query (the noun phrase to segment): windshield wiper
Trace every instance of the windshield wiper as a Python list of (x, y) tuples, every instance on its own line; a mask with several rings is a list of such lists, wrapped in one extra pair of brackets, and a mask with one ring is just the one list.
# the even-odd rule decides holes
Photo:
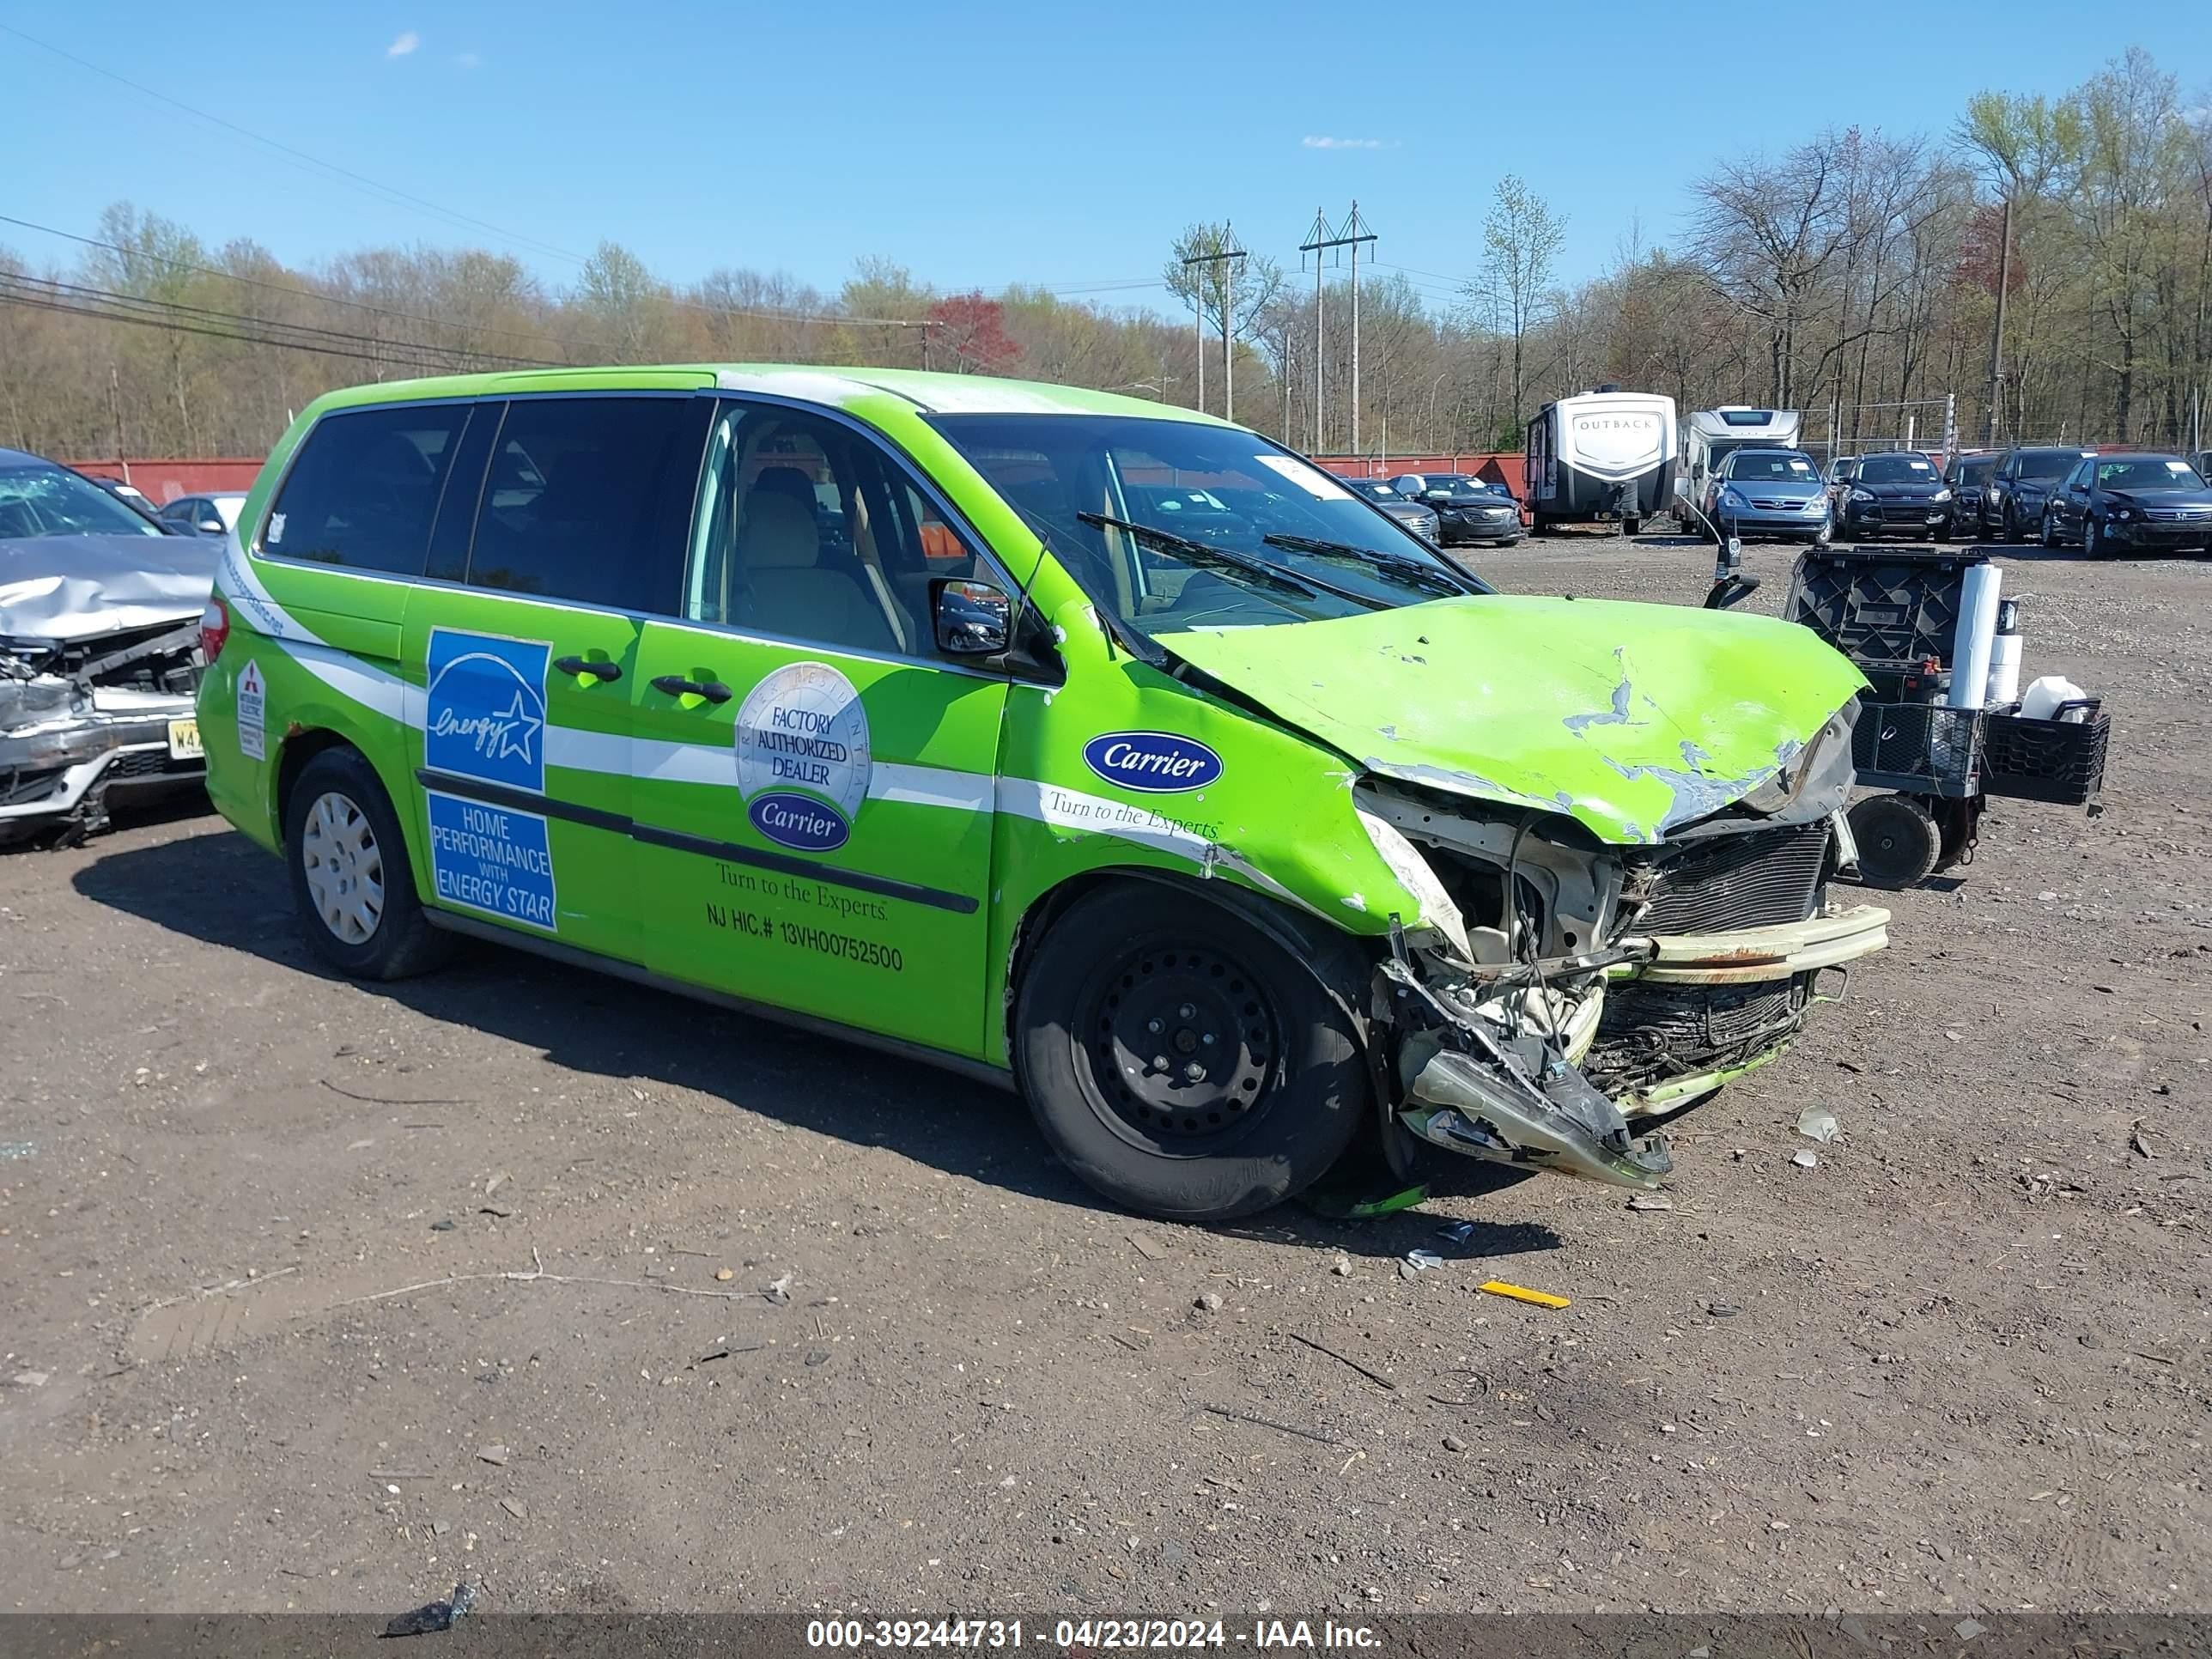
[(1427, 591), (1450, 595), (1463, 595), (1474, 591), (1442, 569), (1413, 559), (1352, 544), (1283, 532), (1268, 532), (1261, 538), (1268, 544), (1316, 556), (1352, 559)]
[(1310, 599), (1324, 592), (1369, 609), (1384, 608), (1386, 603), (1308, 575), (1293, 576), (1269, 561), (1135, 521), (1089, 511), (1079, 511), (1075, 518), (1100, 527), (1121, 530), (1140, 542), (1179, 556), (1194, 565), (1238, 573), (1259, 585)]
[[(1093, 594), (1093, 612), (1111, 641), (1118, 641), (1129, 653), (1157, 668), (1164, 668), (1169, 659), (1165, 650), (1148, 635), (1120, 619)], [(1082, 562), (1074, 556), (1078, 550), (1068, 545), (1048, 520), (1009, 500), (1006, 502), (1037, 535), (1042, 546), (1054, 550), (1071, 573), (1080, 570)], [(1027, 585), (1021, 592), (1026, 602)]]

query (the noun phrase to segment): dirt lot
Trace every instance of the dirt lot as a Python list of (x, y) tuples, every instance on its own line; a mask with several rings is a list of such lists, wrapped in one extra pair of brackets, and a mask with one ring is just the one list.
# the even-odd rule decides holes
[[(14, 1608), (395, 1611), (480, 1577), (489, 1608), (926, 1609), (1011, 1615), (1497, 1609), (2196, 1608), (2212, 1605), (2206, 1201), (2212, 1194), (2212, 562), (2092, 566), (2034, 557), (2008, 563), (2008, 589), (2027, 598), (2030, 672), (2063, 671), (2107, 699), (2118, 726), (2104, 816), (2016, 805), (1991, 813), (1978, 863), (1897, 902), (1893, 941), (1786, 1061), (1728, 1091), (1678, 1125), (1672, 1212), (1630, 1212), (1619, 1193), (1547, 1178), (1443, 1199), (1389, 1222), (1346, 1226), (1293, 1211), (1220, 1232), (1139, 1225), (1099, 1207), (1049, 1163), (1016, 1101), (854, 1050), (484, 949), (437, 978), (380, 989), (331, 981), (308, 965), (273, 862), (198, 809), (131, 824), (79, 850), (0, 857), (0, 1547)], [(1505, 586), (1695, 602), (1710, 566), (1698, 548), (1586, 538), (1476, 556)], [(1802, 1169), (1795, 1120), (1808, 1102), (1832, 1107), (1848, 1138)], [(1553, 1313), (1477, 1293), (1495, 1275), (1574, 1297)], [(1779, 608), (1790, 554), (1754, 546), (1761, 606)], [(1383, 1388), (1290, 1335), (1315, 1337), (1394, 1382)], [(1417, 1245), (1447, 1261), (1408, 1280), (1397, 1261)]]

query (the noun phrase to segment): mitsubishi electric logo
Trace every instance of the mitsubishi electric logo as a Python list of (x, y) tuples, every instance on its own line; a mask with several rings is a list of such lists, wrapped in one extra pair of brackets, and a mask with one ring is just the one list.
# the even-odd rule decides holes
[(544, 789), (544, 689), (550, 645), (438, 629), (431, 635), (427, 660), (428, 685), (425, 716), (425, 764), (441, 773), (541, 793)]

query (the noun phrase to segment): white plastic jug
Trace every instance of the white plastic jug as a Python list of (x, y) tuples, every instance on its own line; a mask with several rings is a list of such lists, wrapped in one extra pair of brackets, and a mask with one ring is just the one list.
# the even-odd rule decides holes
[[(2087, 699), (2087, 693), (2064, 676), (2043, 676), (2032, 682), (2021, 698), (2021, 714), (2025, 718), (2048, 720), (2057, 716), (2062, 705)], [(2081, 711), (2073, 711), (2075, 720), (2081, 719)]]

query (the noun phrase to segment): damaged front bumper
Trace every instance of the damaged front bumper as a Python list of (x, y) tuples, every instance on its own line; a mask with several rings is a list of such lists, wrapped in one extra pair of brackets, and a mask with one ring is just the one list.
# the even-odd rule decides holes
[(46, 820), (100, 819), (106, 794), (112, 789), (186, 785), (205, 775), (191, 696), (82, 684), (58, 676), (34, 675), (0, 680), (0, 826)]
[(1814, 1006), (1841, 997), (1847, 963), (1886, 947), (1889, 912), (1876, 906), (1821, 907), (1807, 920), (1682, 934), (1625, 933), (1609, 948), (1582, 956), (1478, 966), (1399, 938), (1376, 975), (1376, 1014), (1395, 1031), (1395, 1121), (1419, 1143), (1468, 1156), (1633, 1188), (1652, 1188), (1672, 1165), (1664, 1136), (1633, 1133), (1634, 1120), (1674, 1111), (1782, 1055)]

